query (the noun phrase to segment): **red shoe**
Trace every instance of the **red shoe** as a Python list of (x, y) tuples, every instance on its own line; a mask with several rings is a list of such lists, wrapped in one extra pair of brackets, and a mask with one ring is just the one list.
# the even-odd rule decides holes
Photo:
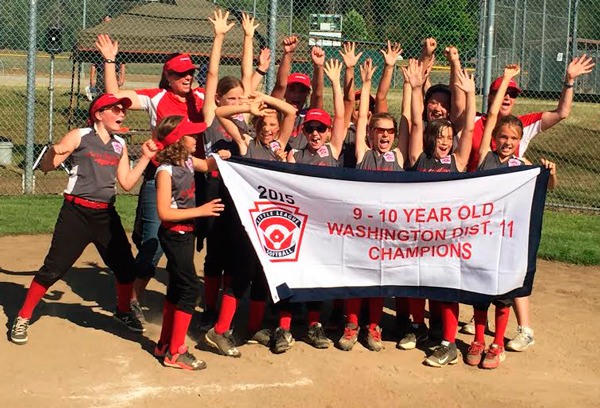
[(482, 363), (482, 368), (487, 369), (494, 369), (498, 367), (506, 358), (504, 347), (499, 346), (496, 344), (492, 344), (488, 350)]
[(471, 366), (478, 366), (481, 362), (483, 354), (485, 350), (485, 344), (477, 341), (473, 341), (470, 346), (467, 354), (465, 360), (466, 363)]

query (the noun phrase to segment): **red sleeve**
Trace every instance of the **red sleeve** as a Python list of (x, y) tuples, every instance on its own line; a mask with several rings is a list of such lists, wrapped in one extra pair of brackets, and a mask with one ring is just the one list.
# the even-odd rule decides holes
[(146, 89), (138, 89), (134, 91), (139, 95), (148, 96), (146, 97), (152, 98), (164, 90), (160, 89), (162, 88), (150, 88)]

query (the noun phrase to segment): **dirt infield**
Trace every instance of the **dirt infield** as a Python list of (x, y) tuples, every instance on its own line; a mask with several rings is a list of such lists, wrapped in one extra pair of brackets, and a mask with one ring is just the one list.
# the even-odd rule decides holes
[[(439, 370), (421, 365), (427, 350), (400, 351), (396, 349), (391, 310), (386, 308), (384, 327), (385, 350), (379, 353), (370, 352), (358, 343), (350, 353), (335, 349), (317, 350), (300, 341), (287, 353), (278, 356), (257, 345), (241, 346), (242, 359), (219, 356), (207, 350), (203, 343), (193, 352), (208, 363), (208, 368), (200, 372), (186, 372), (165, 368), (150, 354), (160, 330), (160, 306), (164, 285), (164, 272), (151, 282), (147, 300), (149, 325), (145, 335), (132, 335), (110, 316), (115, 301), (113, 279), (93, 247), (89, 247), (66, 278), (53, 286), (34, 313), (27, 346), (18, 346), (7, 341), (9, 326), (22, 302), (31, 278), (42, 262), (50, 243), (50, 236), (0, 237), (0, 302), (3, 312), (0, 318), (5, 327), (6, 337), (0, 344), (0, 353), (5, 364), (0, 376), (0, 398), (3, 407), (144, 407), (155, 408), (167, 406), (270, 407), (430, 407), (438, 405), (446, 407), (600, 407), (600, 356), (598, 352), (600, 321), (600, 267), (580, 267), (540, 261), (532, 304), (536, 345), (523, 353), (510, 353), (500, 368), (488, 372), (462, 363)], [(200, 334), (195, 316), (187, 343), (194, 347)], [(458, 344), (463, 354), (471, 338), (459, 333)], [(469, 307), (461, 307), (461, 321), (469, 320)], [(517, 323), (511, 315), (508, 334), (513, 335)], [(296, 322), (295, 335), (301, 338), (303, 322)], [(201, 269), (203, 256), (199, 253), (195, 264)], [(242, 317), (237, 324), (242, 335), (244, 325)]]

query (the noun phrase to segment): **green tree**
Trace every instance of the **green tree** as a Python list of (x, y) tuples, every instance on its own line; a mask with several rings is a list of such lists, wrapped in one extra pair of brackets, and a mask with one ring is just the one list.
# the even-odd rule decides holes
[(344, 39), (353, 40), (359, 41), (368, 39), (369, 35), (368, 34), (367, 25), (362, 15), (355, 10), (351, 9), (344, 17), (342, 35)]

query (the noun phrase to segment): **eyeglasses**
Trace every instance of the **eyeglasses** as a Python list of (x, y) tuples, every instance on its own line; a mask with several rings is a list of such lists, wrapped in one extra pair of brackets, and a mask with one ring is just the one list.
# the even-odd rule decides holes
[(379, 135), (388, 134), (395, 134), (396, 130), (394, 127), (390, 128), (374, 127), (373, 129), (375, 133)]
[[(508, 95), (511, 99), (515, 99), (518, 97), (519, 93), (517, 90), (513, 89), (508, 89), (505, 94), (506, 95)], [(492, 91), (494, 92), (490, 92), (490, 96), (494, 97), (496, 95), (497, 91)]]
[(317, 124), (308, 124), (304, 126), (304, 130), (309, 134), (313, 133), (315, 130), (319, 133), (324, 133), (327, 131), (328, 127), (324, 124), (320, 123), (315, 123)]
[(102, 112), (108, 110), (110, 110), (113, 114), (118, 115), (122, 112), (125, 116), (127, 112), (127, 109), (121, 106), (115, 105), (109, 107), (103, 108), (100, 111)]
[(176, 76), (181, 78), (189, 75), (193, 76), (195, 72), (196, 71), (192, 69), (185, 72), (180, 72), (170, 71), (172, 74)]

